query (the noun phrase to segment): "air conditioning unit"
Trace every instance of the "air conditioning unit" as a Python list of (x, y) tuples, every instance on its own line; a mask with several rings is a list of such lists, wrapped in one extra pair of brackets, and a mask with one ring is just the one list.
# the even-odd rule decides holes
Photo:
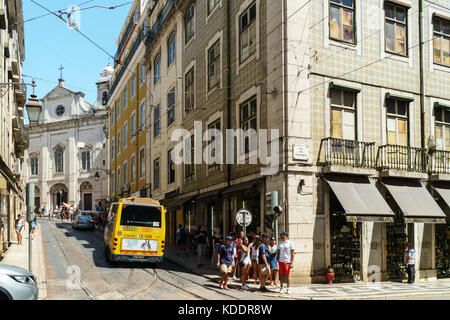
[(130, 187), (127, 183), (125, 186), (124, 184), (123, 191), (124, 192), (129, 192), (130, 188)]

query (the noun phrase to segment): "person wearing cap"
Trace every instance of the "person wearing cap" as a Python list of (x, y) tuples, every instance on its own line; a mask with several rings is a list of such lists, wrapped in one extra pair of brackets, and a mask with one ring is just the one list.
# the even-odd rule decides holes
[(264, 233), (261, 237), (261, 244), (259, 245), (258, 262), (260, 273), (260, 291), (263, 292), (267, 292), (271, 291), (269, 290), (265, 287), (266, 281), (270, 273), (270, 267), (268, 259), (269, 255), (269, 252), (267, 247), (268, 239), (268, 235)]
[(229, 289), (227, 285), (228, 279), (228, 275), (233, 271), (234, 263), (235, 252), (231, 244), (233, 238), (228, 235), (225, 239), (225, 243), (220, 246), (219, 252), (217, 255), (217, 266), (220, 270), (222, 274), (220, 285), (220, 288), (228, 290)]
[(280, 289), (280, 293), (283, 294), (283, 284), (286, 283), (287, 287), (285, 293), (290, 295), (290, 280), (289, 278), (291, 269), (293, 268), (294, 258), (294, 250), (295, 250), (293, 242), (288, 239), (288, 233), (284, 231), (281, 234), (281, 240), (278, 246), (278, 257), (279, 267)]

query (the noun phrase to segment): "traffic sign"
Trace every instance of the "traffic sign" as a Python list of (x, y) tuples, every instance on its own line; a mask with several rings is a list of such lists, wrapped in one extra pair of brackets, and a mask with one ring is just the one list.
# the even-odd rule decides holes
[(246, 209), (242, 209), (238, 211), (236, 215), (236, 220), (239, 225), (244, 227), (248, 227), (251, 224), (252, 220), (252, 215), (250, 211)]

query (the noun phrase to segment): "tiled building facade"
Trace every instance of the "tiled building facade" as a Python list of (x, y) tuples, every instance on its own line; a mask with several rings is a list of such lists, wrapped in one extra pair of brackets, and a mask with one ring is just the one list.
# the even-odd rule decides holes
[[(201, 223), (211, 230), (219, 226), (225, 234), (231, 231), (237, 210), (247, 208), (254, 214), (250, 230), (273, 233), (266, 223), (268, 194), (276, 190), (284, 213), (278, 218), (279, 230), (287, 230), (297, 247), (293, 278), (297, 283), (322, 282), (327, 266), (336, 268), (336, 281), (370, 281), (375, 276), (383, 280), (402, 278), (403, 248), (407, 239), (416, 246), (418, 279), (433, 279), (446, 275), (440, 261), (442, 236), (446, 234), (445, 214), (449, 212), (445, 196), (447, 184), (447, 145), (446, 109), (450, 104), (449, 29), (450, 9), (445, 1), (423, 2), (423, 56), (419, 44), (419, 5), (416, 1), (400, 0), (227, 1), (168, 1), (149, 2), (150, 32), (146, 39), (147, 93), (147, 152), (146, 182), (151, 192), (146, 194), (164, 203), (168, 214), (168, 243), (174, 243), (176, 228), (181, 222), (192, 234)], [(170, 139), (175, 129), (184, 128), (193, 136), (196, 121), (201, 121), (201, 132), (211, 127), (221, 130), (243, 128), (278, 129), (280, 138), (270, 137), (266, 147), (278, 161), (277, 170), (271, 175), (261, 175), (262, 164), (178, 165), (170, 161), (169, 154), (178, 142)], [(423, 81), (421, 86), (421, 61), (423, 61)], [(167, 62), (172, 51), (173, 65)], [(203, 141), (203, 149), (212, 142)]]

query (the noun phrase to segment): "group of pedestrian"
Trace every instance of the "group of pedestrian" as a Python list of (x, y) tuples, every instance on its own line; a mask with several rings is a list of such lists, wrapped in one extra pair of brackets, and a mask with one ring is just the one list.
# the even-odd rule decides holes
[[(289, 239), (287, 232), (281, 232), (281, 243), (277, 246), (275, 238), (264, 233), (260, 236), (253, 232), (250, 237), (245, 236), (244, 232), (240, 232), (238, 236), (234, 238), (234, 231), (231, 234), (225, 237), (224, 243), (220, 244), (216, 249), (215, 258), (216, 256), (217, 266), (222, 274), (220, 284), (220, 288), (225, 289), (229, 289), (228, 282), (230, 274), (233, 274), (233, 280), (237, 280), (236, 275), (240, 276), (242, 290), (249, 290), (248, 282), (252, 277), (255, 284), (260, 284), (259, 290), (263, 293), (271, 291), (265, 287), (268, 281), (271, 286), (277, 286), (277, 277), (279, 272), (280, 288), (280, 293), (283, 293), (283, 285), (286, 284), (285, 294), (290, 294), (290, 285), (289, 276), (293, 267), (294, 259), (294, 244)], [(214, 241), (219, 237), (220, 233), (216, 230)]]

